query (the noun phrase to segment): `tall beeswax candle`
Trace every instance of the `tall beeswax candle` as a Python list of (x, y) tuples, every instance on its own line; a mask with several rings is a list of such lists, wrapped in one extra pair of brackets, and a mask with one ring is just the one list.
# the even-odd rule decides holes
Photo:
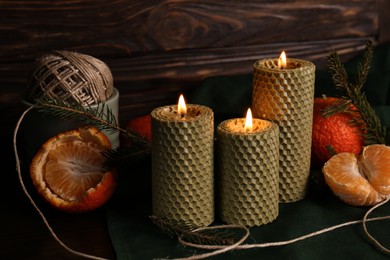
[(279, 180), (280, 186), (279, 193), (281, 202), (292, 202), (302, 199), (305, 195), (310, 169), (311, 142), (313, 110), (314, 95), (315, 65), (308, 61), (297, 59), (293, 59), (283, 60), (278, 63), (278, 59), (265, 59), (258, 61), (254, 64), (253, 79), (252, 105), (254, 116), (272, 121), (278, 124), (280, 132), (280, 173)]
[(214, 199), (213, 148), (214, 136), (213, 113), (210, 108), (198, 105), (186, 105), (182, 96), (178, 105), (174, 105), (157, 108), (151, 112), (152, 122), (152, 194), (153, 214), (159, 217), (177, 221), (182, 221), (198, 227), (206, 226), (212, 223), (214, 219)]
[[(278, 192), (279, 160), (279, 133), (277, 125), (266, 120), (252, 119), (247, 116), (247, 121), (243, 118), (226, 120), (219, 125), (217, 129), (218, 145), (220, 187), (219, 192), (220, 201), (219, 206), (220, 216), (223, 221), (229, 224), (236, 224), (248, 226), (259, 226), (273, 221), (278, 215), (278, 211), (279, 196)], [(248, 121), (253, 125), (248, 128)]]

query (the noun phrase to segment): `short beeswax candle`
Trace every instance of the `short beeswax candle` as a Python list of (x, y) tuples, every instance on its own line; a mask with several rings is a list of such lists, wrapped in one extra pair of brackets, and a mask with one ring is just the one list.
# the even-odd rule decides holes
[(248, 110), (247, 118), (230, 119), (223, 122), (217, 127), (218, 147), (218, 153), (220, 169), (219, 175), (220, 191), (220, 203), (219, 208), (221, 220), (229, 224), (238, 224), (248, 226), (259, 226), (273, 221), (278, 215), (278, 208), (279, 196), (278, 192), (279, 160), (279, 133), (277, 125), (265, 120), (251, 118), (250, 110)]
[(311, 141), (314, 95), (315, 65), (308, 61), (297, 59), (287, 59), (283, 53), (279, 59), (266, 59), (258, 61), (254, 64), (253, 79), (252, 104), (254, 116), (272, 121), (278, 124), (280, 132), (280, 188), (279, 190), (281, 202), (292, 202), (302, 199), (305, 195), (307, 185), (310, 172)]
[(152, 122), (152, 194), (153, 214), (159, 217), (177, 221), (182, 221), (198, 227), (206, 226), (212, 223), (214, 219), (214, 175), (213, 171), (214, 165), (213, 149), (214, 135), (213, 113), (211, 109), (202, 105), (185, 104), (183, 97), (181, 95), (178, 105), (174, 105), (157, 108), (151, 112)]

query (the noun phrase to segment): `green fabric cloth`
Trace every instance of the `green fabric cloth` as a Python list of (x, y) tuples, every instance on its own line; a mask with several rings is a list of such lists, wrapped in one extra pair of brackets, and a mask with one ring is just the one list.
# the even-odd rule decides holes
[[(107, 220), (112, 242), (116, 251), (118, 259), (150, 259), (186, 257), (204, 252), (182, 246), (174, 239), (163, 233), (150, 221), (151, 207), (150, 158), (146, 158), (134, 165), (121, 175), (119, 189), (107, 207)], [(301, 201), (285, 204), (280, 204), (279, 215), (275, 221), (266, 225), (250, 229), (251, 235), (246, 243), (261, 243), (287, 240), (338, 224), (354, 220), (361, 220), (368, 208), (350, 206), (337, 199), (325, 186), (312, 184), (307, 196)], [(285, 246), (229, 252), (210, 259), (335, 259), (389, 259), (385, 255), (376, 250), (368, 241), (365, 235), (361, 224), (356, 224)], [(376, 222), (367, 223), (369, 232), (385, 246), (390, 247), (390, 220)], [(389, 215), (390, 209), (389, 203), (372, 212), (372, 217)]]
[[(163, 233), (150, 221), (151, 209), (151, 161), (148, 157), (129, 166), (122, 168), (120, 172), (118, 190), (107, 206), (107, 221), (110, 234), (118, 259), (146, 259), (186, 257), (205, 252), (182, 246), (175, 240)], [(307, 196), (301, 201), (285, 204), (280, 204), (279, 215), (275, 221), (266, 225), (250, 229), (252, 235), (245, 243), (261, 243), (287, 240), (338, 224), (355, 220), (361, 220), (368, 208), (351, 206), (344, 203), (334, 196), (324, 184), (313, 180), (319, 180), (314, 177), (310, 183)], [(289, 245), (276, 247), (235, 251), (230, 252), (211, 258), (214, 259), (369, 259), (388, 259), (389, 257), (375, 249), (365, 236), (362, 225), (358, 224), (346, 227)], [(241, 76), (208, 78), (196, 89), (192, 93), (188, 93), (187, 99), (192, 103), (207, 105), (213, 109), (215, 114), (215, 126), (224, 119), (237, 116), (243, 116), (251, 101), (251, 74)], [(374, 106), (382, 122), (388, 127), (390, 126), (390, 46), (380, 46), (375, 49), (372, 67), (365, 91), (369, 100)], [(390, 220), (372, 222), (367, 224), (369, 230), (375, 238), (388, 248), (390, 247)], [(337, 94), (333, 86), (328, 71), (317, 71), (315, 96), (319, 96), (323, 94), (330, 96)], [(384, 216), (390, 214), (390, 205), (388, 203), (375, 211), (372, 216)], [(356, 60), (347, 64), (347, 70), (352, 71), (356, 69)]]

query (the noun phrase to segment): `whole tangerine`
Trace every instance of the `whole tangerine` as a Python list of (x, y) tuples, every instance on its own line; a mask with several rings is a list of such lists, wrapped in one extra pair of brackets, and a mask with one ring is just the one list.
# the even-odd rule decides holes
[(151, 141), (152, 137), (151, 128), (151, 115), (147, 114), (149, 115), (145, 115), (137, 117), (136, 117), (128, 121), (127, 126), (128, 127), (139, 134), (145, 138), (149, 141)]
[[(338, 112), (329, 116), (323, 116), (323, 110), (330, 106), (337, 104), (342, 99), (334, 97), (318, 97), (314, 99), (313, 122), (312, 138), (311, 157), (313, 166), (318, 166), (322, 167), (324, 163), (330, 159), (334, 154), (331, 153), (330, 148), (336, 153), (346, 152), (350, 152), (356, 155), (361, 153), (364, 143), (364, 135), (361, 127), (353, 124), (352, 121), (358, 117), (357, 113), (345, 112)], [(356, 109), (352, 105), (351, 110)]]
[(32, 161), (30, 168), (30, 174), (34, 185), (38, 192), (51, 206), (65, 212), (74, 213), (78, 213), (87, 212), (99, 208), (109, 200), (117, 186), (115, 170), (108, 170), (105, 166), (106, 157), (102, 153), (110, 149), (111, 145), (108, 138), (100, 131), (94, 127), (88, 127), (73, 130), (61, 133), (51, 138), (44, 143)]

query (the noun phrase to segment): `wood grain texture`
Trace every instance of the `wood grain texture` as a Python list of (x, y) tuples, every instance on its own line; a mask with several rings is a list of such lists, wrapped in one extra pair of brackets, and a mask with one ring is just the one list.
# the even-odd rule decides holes
[(32, 69), (34, 59), (53, 50), (72, 50), (92, 55), (106, 62), (112, 70), (116, 87), (120, 90), (121, 95), (120, 120), (125, 121), (134, 116), (150, 112), (154, 107), (170, 103), (177, 98), (178, 93), (196, 87), (203, 78), (212, 76), (245, 74), (251, 72), (253, 63), (259, 59), (278, 56), (282, 49), (287, 50), (289, 56), (311, 60), (320, 68), (324, 68), (329, 50), (336, 49), (345, 60), (360, 52), (368, 39), (376, 39), (382, 42), (387, 40), (389, 31), (384, 26), (390, 11), (381, 7), (389, 5), (387, 0), (341, 0), (337, 1), (325, 0), (312, 1), (306, 0), (292, 0), (274, 1), (268, 0), (234, 1), (190, 1), (186, 0), (148, 1), (88, 1), (0, 1), (0, 90), (1, 112), (8, 121), (15, 122), (14, 116), (21, 110), (19, 103)]
[(72, 49), (107, 56), (127, 56), (158, 51), (165, 51), (185, 49), (214, 48), (241, 46), (253, 46), (270, 43), (301, 42), (346, 38), (351, 38), (375, 36), (378, 31), (378, 14), (374, 0), (338, 1), (336, 5), (330, 0), (310, 1), (272, 1), (268, 0), (248, 1), (208, 1), (204, 4), (196, 1), (68, 1), (33, 1), (29, 2), (19, 1), (1, 2), (0, 9), (2, 24), (0, 33), (5, 36), (1, 45), (0, 57), (2, 61), (11, 61), (18, 57), (25, 59), (34, 58), (39, 54), (55, 48), (60, 49)]

